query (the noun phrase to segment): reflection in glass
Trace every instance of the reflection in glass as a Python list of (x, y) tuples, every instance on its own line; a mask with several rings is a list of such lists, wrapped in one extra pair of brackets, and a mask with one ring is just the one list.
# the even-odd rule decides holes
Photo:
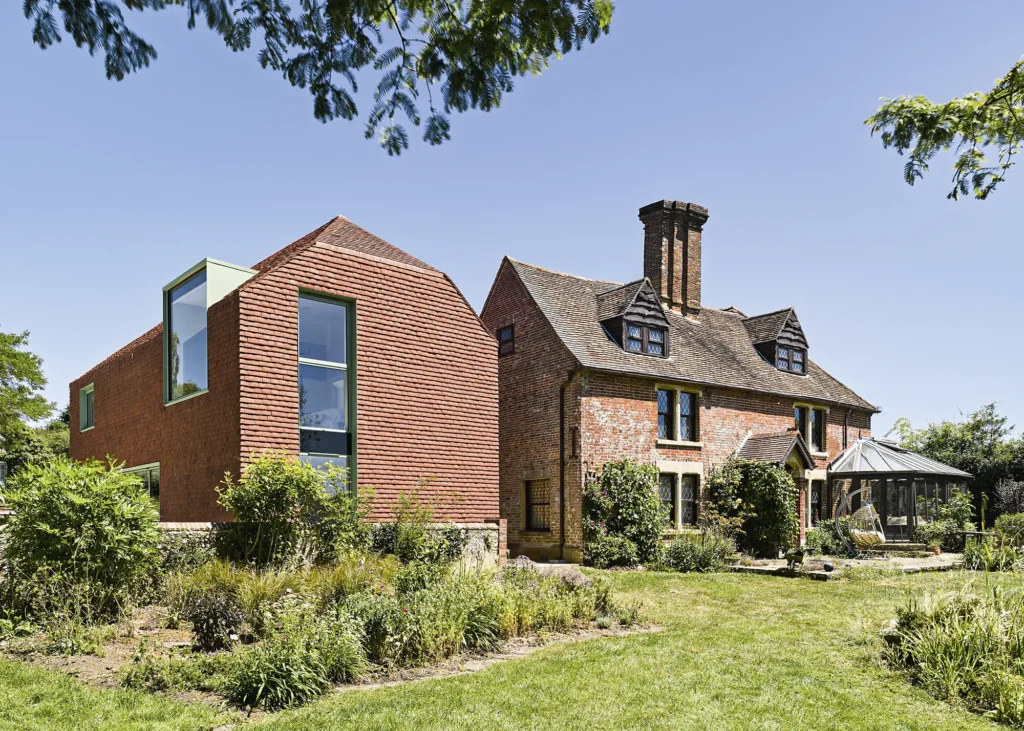
[(347, 372), (339, 369), (300, 364), (299, 371), (300, 427), (307, 428), (345, 430), (347, 422)]
[(168, 400), (174, 400), (208, 388), (207, 368), (207, 278), (205, 269), (168, 291), (168, 373), (169, 387)]

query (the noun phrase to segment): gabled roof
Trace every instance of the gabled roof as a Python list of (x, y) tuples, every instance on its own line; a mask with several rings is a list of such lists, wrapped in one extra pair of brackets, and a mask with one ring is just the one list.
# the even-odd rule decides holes
[(600, 321), (623, 315), (632, 303), (643, 286), (648, 280), (640, 279), (601, 293), (597, 295), (597, 316)]
[(745, 319), (743, 323), (750, 335), (751, 341), (756, 344), (776, 340), (793, 312), (793, 308), (786, 308), (779, 311), (752, 316)]
[(737, 456), (750, 461), (765, 462), (781, 465), (787, 461), (791, 453), (795, 450), (807, 469), (813, 468), (814, 462), (801, 436), (794, 429), (783, 432), (750, 436), (737, 452)]
[(839, 475), (861, 474), (859, 475), (914, 474), (969, 479), (973, 476), (963, 471), (903, 448), (893, 442), (871, 438), (859, 439), (851, 445), (829, 465), (830, 472)]
[[(358, 226), (343, 216), (338, 216), (264, 259), (252, 268), (258, 271), (257, 277), (264, 275), (289, 261), (295, 256), (319, 243), (327, 244), (348, 251), (434, 272), (438, 270)], [(91, 368), (90, 371), (120, 357), (161, 335), (164, 326), (161, 322), (144, 334)], [(246, 281), (240, 288), (248, 286)]]
[(742, 316), (735, 312), (703, 307), (698, 318), (691, 319), (673, 311), (664, 311), (669, 325), (670, 357), (662, 358), (626, 352), (608, 337), (600, 322), (598, 299), (624, 287), (619, 283), (593, 280), (543, 269), (506, 258), (506, 264), (511, 267), (561, 340), (582, 368), (753, 391), (877, 411), (875, 407), (815, 364), (803, 375), (782, 372), (762, 357), (755, 348)]

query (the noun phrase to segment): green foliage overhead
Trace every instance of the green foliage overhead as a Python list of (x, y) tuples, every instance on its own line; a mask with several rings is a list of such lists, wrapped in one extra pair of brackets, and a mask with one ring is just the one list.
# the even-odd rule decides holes
[(5, 531), (4, 566), (15, 605), (31, 602), (32, 607), (15, 607), (32, 611), (49, 611), (48, 591), (59, 582), (81, 589), (87, 609), (103, 615), (115, 615), (131, 600), (157, 565), (157, 511), (138, 477), (120, 472), (118, 463), (107, 465), (91, 460), (80, 464), (61, 456), (42, 465), (29, 465), (16, 475), (8, 499), (12, 511)]
[[(1024, 61), (1018, 61), (1003, 78), (998, 79), (991, 91), (974, 93), (942, 103), (935, 103), (922, 96), (903, 96), (885, 100), (877, 112), (866, 120), (873, 134), (880, 131), (884, 148), (894, 147), (900, 155), (908, 154), (904, 168), (904, 179), (911, 185), (928, 170), (930, 160), (941, 151), (953, 149), (956, 156), (952, 181), (954, 186), (947, 197), (955, 199), (972, 191), (976, 198), (984, 199), (1004, 180), (1024, 140)], [(995, 154), (994, 162), (988, 159), (986, 152)]]
[(642, 465), (627, 459), (604, 464), (599, 473), (584, 486), (583, 503), (584, 559), (593, 565), (604, 562), (595, 560), (599, 555), (609, 560), (603, 565), (623, 565), (627, 563), (658, 561), (661, 548), (661, 539), (666, 526), (666, 513), (658, 495), (658, 468), (653, 465)]
[(46, 400), (40, 392), (47, 384), (42, 372), (42, 358), (26, 350), (29, 335), (28, 331), (20, 333), (0, 333), (0, 446), (26, 427), (24, 422), (41, 420), (50, 416), (53, 410), (53, 404)]
[(156, 60), (157, 50), (127, 26), (124, 10), (161, 10), (180, 5), (185, 6), (188, 28), (194, 28), (198, 19), (222, 37), (229, 48), (241, 52), (256, 43), (260, 66), (279, 72), (293, 87), (308, 88), (314, 99), (313, 114), (321, 122), (359, 117), (355, 97), (358, 73), (372, 71), (378, 75), (370, 112), (365, 115), (367, 139), (377, 136), (382, 146), (393, 156), (408, 146), (408, 132), (396, 119), (400, 114), (416, 127), (423, 123), (423, 139), (434, 146), (449, 138), (450, 113), (476, 108), (487, 111), (498, 106), (517, 76), (538, 75), (553, 58), (581, 48), (609, 31), (613, 7), (612, 0), (304, 0), (295, 8), (268, 0), (23, 0), (24, 15), (33, 23), (32, 41), (44, 49), (62, 40), (62, 29), (77, 46), (104, 53), (107, 78), (120, 80)]

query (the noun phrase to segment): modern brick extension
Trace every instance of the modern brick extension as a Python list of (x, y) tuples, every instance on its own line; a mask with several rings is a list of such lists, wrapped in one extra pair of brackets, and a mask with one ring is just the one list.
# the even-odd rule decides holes
[[(582, 560), (582, 487), (587, 474), (610, 460), (626, 457), (661, 468), (663, 497), (674, 509), (670, 533), (695, 520), (700, 487), (709, 470), (733, 454), (775, 462), (790, 468), (800, 488), (801, 539), (807, 526), (828, 513), (836, 498), (824, 485), (826, 465), (854, 440), (870, 436), (870, 420), (877, 409), (808, 359), (808, 343), (791, 308), (750, 318), (734, 308), (715, 310), (701, 303), (701, 245), (707, 210), (694, 204), (660, 201), (639, 210), (643, 226), (643, 278), (625, 285), (586, 279), (503, 259), (481, 317), (499, 341), (500, 445), (500, 515), (507, 520), (509, 554), (542, 559)], [(795, 433), (797, 416), (802, 417), (802, 434)]]
[[(353, 335), (347, 370), (353, 384), (345, 429), (334, 430), (352, 445), (343, 449), (359, 485), (375, 489), (373, 520), (387, 520), (394, 497), (421, 484), (424, 494), (441, 496), (438, 518), (463, 523), (498, 521), (498, 405), (496, 344), (450, 278), (339, 216), (248, 270), (208, 261), (193, 270), (207, 273), (212, 294), (215, 273), (223, 271), (241, 283), (223, 287), (206, 309), (206, 388), (174, 400), (167, 387), (168, 344), (160, 324), (71, 383), (72, 457), (77, 458), (115, 456), (128, 468), (158, 464), (160, 512), (162, 521), (218, 521), (228, 517), (218, 505), (215, 487), (228, 471), (237, 476), (252, 453), (269, 448), (300, 454), (299, 323), (300, 295), (344, 303)], [(78, 409), (91, 385), (94, 425)]]

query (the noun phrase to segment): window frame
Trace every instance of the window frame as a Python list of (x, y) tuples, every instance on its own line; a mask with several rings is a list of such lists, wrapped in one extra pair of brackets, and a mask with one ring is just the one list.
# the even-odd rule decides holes
[[(659, 499), (664, 507), (668, 503), (669, 513), (667, 520), (667, 525), (670, 530), (678, 530), (679, 521), (679, 507), (680, 503), (678, 495), (680, 476), (677, 472), (659, 472), (659, 482), (658, 487)], [(671, 479), (670, 497), (667, 502), (662, 492), (663, 482), (666, 477)]]
[[(522, 524), (524, 533), (545, 534), (550, 534), (552, 529), (551, 502), (551, 480), (547, 478), (523, 480), (523, 507)], [(539, 527), (533, 523), (533, 508), (547, 506), (547, 526)], [(539, 490), (542, 483), (547, 492), (546, 501), (539, 501), (534, 499), (534, 491)]]
[[(812, 407), (806, 404), (799, 404), (794, 404), (794, 426), (797, 432), (806, 443), (808, 443), (808, 432), (810, 420), (810, 411)], [(801, 411), (803, 417), (801, 421)]]
[[(656, 387), (656, 394), (658, 422), (657, 424), (658, 432), (658, 439), (663, 440), (674, 441), (676, 436), (676, 429), (678, 418), (675, 405), (677, 399), (678, 393), (675, 389), (660, 387)], [(663, 391), (667, 396), (667, 408), (662, 412), (660, 395)], [(665, 435), (661, 436), (661, 423), (663, 415), (665, 418)]]
[(207, 385), (203, 388), (176, 398), (173, 397), (173, 385), (171, 379), (171, 340), (173, 332), (173, 326), (171, 304), (171, 296), (174, 291), (200, 275), (206, 277), (203, 286), (207, 288), (207, 306), (205, 311), (207, 338), (209, 333), (209, 293), (210, 279), (206, 259), (164, 287), (163, 292), (163, 375), (164, 384), (163, 389), (164, 407), (209, 393), (209, 342), (207, 341), (206, 355), (207, 365)]
[[(623, 319), (622, 330), (622, 346), (624, 351), (628, 353), (663, 358), (667, 358), (669, 354), (669, 342), (670, 336), (668, 327), (653, 326), (638, 322)], [(650, 347), (651, 343), (650, 334), (652, 330), (661, 333), (662, 341), (652, 341), (657, 345), (661, 345), (661, 353), (651, 352)], [(630, 336), (629, 330), (630, 326), (640, 328), (640, 338)], [(630, 340), (640, 342), (640, 350), (632, 350), (628, 348)]]
[[(500, 327), (496, 330), (496, 338), (498, 342), (498, 356), (503, 357), (515, 353), (515, 323)], [(508, 333), (508, 337), (503, 339), (503, 333)], [(509, 348), (505, 349), (506, 344)]]
[(827, 453), (827, 422), (828, 410), (819, 408), (811, 408), (809, 412), (809, 420), (808, 429), (810, 438), (807, 443), (810, 451), (817, 454)]
[[(672, 480), (672, 507), (669, 520), (666, 524), (666, 531), (676, 532), (696, 528), (699, 524), (698, 508), (700, 503), (700, 494), (702, 474), (688, 469), (682, 470), (669, 468), (659, 470), (658, 495), (661, 502), (665, 504), (661, 494), (662, 480), (665, 476), (670, 476)], [(684, 501), (690, 505), (689, 520), (683, 521), (683, 493), (684, 483), (692, 483), (693, 491), (693, 496), (691, 500)]]
[[(779, 370), (797, 375), (807, 375), (807, 348), (793, 347), (782, 345), (776, 342), (774, 366)], [(793, 366), (798, 362), (801, 364), (801, 370), (795, 370)], [(786, 351), (786, 357), (782, 356), (782, 351)], [(798, 352), (800, 356), (799, 360), (795, 359)]]
[(158, 476), (158, 484), (162, 483), (161, 466), (161, 462), (154, 462), (128, 467), (121, 467), (120, 472), (124, 474), (133, 474), (144, 478), (144, 486), (147, 490), (149, 497), (156, 500), (159, 505), (161, 489), (159, 486), (155, 497), (152, 493), (152, 472), (157, 472)]
[[(80, 433), (89, 431), (95, 428), (95, 390), (94, 383), (90, 383), (79, 390), (79, 429)], [(92, 419), (89, 419), (89, 406), (90, 396), (92, 401), (91, 414)]]
[[(655, 404), (658, 416), (662, 415), (658, 401), (658, 391), (668, 391), (670, 395), (669, 413), (672, 415), (670, 437), (664, 437), (658, 436), (659, 423), (660, 419), (656, 421), (656, 440), (659, 445), (670, 446), (682, 446), (694, 448), (701, 448), (700, 405), (702, 398), (702, 390), (693, 387), (668, 384), (655, 383)], [(688, 423), (690, 430), (689, 438), (681, 439), (683, 420), (681, 409), (683, 400), (680, 396), (685, 393), (691, 397), (691, 413), (688, 417)]]
[[(354, 493), (357, 489), (357, 378), (357, 302), (353, 299), (327, 294), (317, 291), (299, 288), (296, 303), (296, 396), (299, 396), (299, 373), (302, 365), (343, 371), (346, 375), (345, 429), (317, 429), (301, 426), (301, 407), (298, 421), (296, 425), (299, 442), (299, 457), (303, 462), (308, 457), (346, 459), (348, 471), (347, 489)], [(346, 363), (342, 363), (303, 357), (299, 351), (300, 344), (299, 329), (299, 308), (302, 298), (345, 307), (346, 317)], [(304, 432), (326, 432), (345, 435), (347, 451), (343, 453), (319, 451), (302, 448), (302, 437)]]

